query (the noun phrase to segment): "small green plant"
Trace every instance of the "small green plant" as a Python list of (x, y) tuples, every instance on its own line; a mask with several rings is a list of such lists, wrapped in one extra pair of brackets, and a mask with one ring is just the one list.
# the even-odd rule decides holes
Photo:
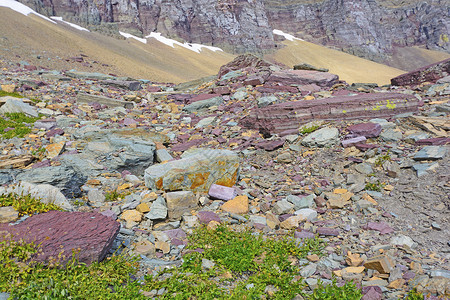
[(116, 201), (120, 198), (121, 194), (115, 190), (114, 191), (110, 191), (105, 193), (105, 201), (112, 202)]
[(32, 128), (31, 124), (33, 124), (38, 118), (31, 117), (27, 116), (23, 113), (5, 113), (4, 117), (0, 118), (0, 137), (5, 139), (9, 139), (15, 137), (23, 138), (26, 135), (30, 133)]
[(1, 90), (0, 91), (0, 97), (10, 96), (11, 97), (20, 98), (24, 98), (24, 96), (16, 92), (8, 92)]
[[(203, 227), (196, 229), (189, 239), (188, 248), (195, 251), (184, 256), (184, 262), (180, 268), (162, 271), (158, 276), (150, 276), (146, 278), (145, 290), (158, 290), (165, 288), (165, 293), (159, 298), (164, 299), (258, 299), (266, 297), (277, 299), (291, 299), (298, 294), (303, 294), (304, 284), (298, 274), (300, 270), (298, 259), (314, 253), (321, 255), (324, 245), (322, 241), (318, 239), (307, 240), (300, 243), (291, 237), (265, 238), (248, 230), (242, 231), (233, 231), (223, 224), (214, 230)], [(207, 270), (202, 265), (205, 260), (213, 262), (214, 266)], [(269, 286), (272, 294), (267, 294), (266, 290)]]
[(29, 195), (21, 195), (10, 193), (11, 194), (0, 195), (0, 207), (11, 206), (17, 211), (19, 212), (19, 216), (27, 215), (31, 215), (35, 213), (41, 213), (46, 212), (52, 210), (62, 210), (60, 207), (52, 203), (44, 203), (37, 199)]
[(420, 293), (415, 288), (411, 290), (410, 290), (407, 295), (405, 299), (410, 300), (424, 300), (424, 295)]
[(313, 132), (317, 130), (320, 126), (320, 125), (316, 124), (318, 125), (312, 125), (308, 127), (304, 127), (300, 128), (300, 133), (303, 134), (308, 134)]
[(95, 262), (89, 265), (78, 262), (74, 253), (68, 263), (62, 266), (56, 259), (53, 264), (45, 265), (33, 261), (33, 255), (41, 249), (33, 243), (27, 243), (22, 240), (16, 241), (11, 237), (3, 236), (0, 240), (0, 292), (9, 292), (12, 299), (146, 299), (140, 292), (140, 284), (130, 276), (135, 273), (138, 266), (136, 258), (120, 255), (111, 257), (99, 263)]
[(358, 300), (362, 298), (362, 293), (360, 289), (357, 289), (355, 284), (351, 282), (347, 282), (342, 286), (338, 286), (335, 279), (333, 279), (332, 283), (328, 285), (324, 285), (323, 283), (319, 281), (318, 286), (313, 292), (308, 299), (313, 300), (332, 300), (339, 299), (354, 300)]
[(391, 159), (390, 154), (390, 150), (388, 150), (386, 154), (382, 155), (381, 155), (377, 158), (375, 162), (375, 166), (379, 167), (383, 166), (383, 165), (386, 161), (390, 161)]
[(381, 183), (378, 179), (377, 182), (373, 183), (370, 182), (366, 183), (365, 188), (365, 190), (381, 192), (384, 187), (387, 184), (383, 183)]

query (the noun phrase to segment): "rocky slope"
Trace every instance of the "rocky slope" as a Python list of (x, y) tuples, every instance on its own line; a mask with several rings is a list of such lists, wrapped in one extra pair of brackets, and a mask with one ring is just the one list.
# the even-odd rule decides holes
[[(13, 117), (5, 112), (21, 112), (41, 117), (22, 125), (31, 130), (22, 137), (0, 139), (0, 193), (27, 192), (77, 212), (73, 214), (90, 218), (94, 212), (106, 216), (90, 222), (99, 228), (106, 218), (112, 218), (121, 224), (114, 223), (102, 239), (107, 245), (96, 252), (101, 258), (103, 251), (123, 245), (123, 251), (140, 255), (142, 271), (162, 279), (157, 270), (179, 265), (187, 251), (187, 235), (202, 224), (212, 228), (221, 223), (238, 231), (249, 229), (256, 235), (278, 237), (289, 236), (298, 243), (317, 235), (327, 243), (323, 255), (304, 259), (293, 258), (292, 263), (301, 268), (300, 277), (306, 284), (305, 291), (309, 293), (317, 287), (320, 280), (330, 284), (333, 274), (339, 282), (354, 281), (362, 288), (364, 299), (399, 299), (413, 288), (430, 295), (427, 299), (448, 299), (450, 291), (449, 219), (449, 128), (450, 60), (395, 78), (391, 86), (378, 87), (373, 84), (348, 85), (333, 74), (311, 70), (287, 70), (248, 55), (239, 57), (220, 69), (218, 76), (196, 83), (175, 85), (154, 83), (96, 73), (50, 70), (1, 62), (0, 84), (4, 92), (18, 91), (36, 102), (9, 97), (0, 97), (0, 113), (5, 123)], [(46, 231), (49, 225), (36, 216), (19, 216), (12, 206), (0, 211), (0, 224), (18, 221), (18, 225), (1, 225), (0, 229), (17, 230), (31, 223)], [(81, 247), (82, 242), (76, 237), (65, 241), (73, 248)], [(230, 273), (230, 286), (234, 288), (241, 278)], [(17, 129), (7, 125), (1, 131), (2, 136)], [(165, 294), (164, 290), (148, 292), (150, 297)], [(32, 238), (39, 228), (34, 228), (27, 237)], [(48, 251), (55, 247), (50, 236)], [(217, 284), (228, 284), (216, 277)], [(85, 236), (92, 234), (88, 225)]]
[(356, 55), (380, 62), (387, 62), (396, 47), (421, 45), (431, 49), (449, 52), (450, 46), (448, 34), (450, 30), (449, 15), (450, 9), (443, 0), (423, 1), (355, 1), (351, 0), (339, 1), (328, 0), (324, 1), (297, 0), (293, 1), (259, 0), (205, 0), (197, 1), (183, 0), (171, 1), (151, 0), (115, 1), (107, 0), (100, 3), (91, 0), (80, 2), (68, 0), (39, 1), (21, 0), (41, 13), (62, 16), (68, 20), (86, 25), (112, 24), (116, 27), (134, 33), (148, 34), (154, 30), (170, 37), (177, 37), (188, 42), (210, 44), (239, 53), (248, 51), (263, 52), (276, 46), (271, 29), (279, 29), (293, 33), (301, 34), (305, 39), (335, 47)]

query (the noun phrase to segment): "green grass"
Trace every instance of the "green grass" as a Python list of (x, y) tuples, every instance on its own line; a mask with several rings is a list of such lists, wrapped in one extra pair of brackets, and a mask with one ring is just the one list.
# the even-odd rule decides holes
[(383, 183), (381, 183), (378, 179), (377, 182), (373, 183), (370, 182), (366, 183), (365, 188), (365, 190), (381, 192), (384, 187), (387, 184)]
[(32, 215), (36, 213), (41, 213), (46, 212), (52, 210), (62, 210), (60, 207), (52, 203), (44, 203), (37, 199), (29, 195), (19, 195), (11, 193), (4, 195), (0, 195), (0, 207), (12, 206), (15, 210), (19, 212), (19, 216), (28, 215)]
[(299, 131), (300, 133), (304, 135), (304, 134), (308, 134), (313, 132), (317, 130), (320, 126), (321, 125), (312, 125), (308, 127), (301, 127)]
[(0, 91), (0, 97), (11, 96), (11, 97), (20, 98), (24, 98), (24, 96), (16, 92), (12, 92), (12, 93), (1, 90)]
[[(0, 118), (0, 138), (9, 139), (15, 137), (23, 138), (26, 135), (30, 133), (32, 128), (32, 124), (40, 118), (29, 117), (22, 113), (7, 113)], [(10, 127), (10, 130), (6, 131), (4, 130)]]

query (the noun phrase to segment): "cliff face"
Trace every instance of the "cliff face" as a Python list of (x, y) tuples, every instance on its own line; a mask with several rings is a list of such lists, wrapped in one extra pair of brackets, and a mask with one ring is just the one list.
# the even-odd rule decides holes
[(305, 0), (113, 0), (20, 0), (42, 14), (63, 16), (66, 20), (85, 25), (115, 24), (119, 29), (134, 33), (148, 34), (153, 31), (158, 31), (171, 38), (179, 38), (188, 42), (210, 44), (238, 53), (247, 52), (263, 52), (274, 48), (276, 44), (272, 35), (272, 29), (280, 29), (312, 41), (337, 48), (359, 56), (382, 62), (392, 53), (395, 47), (425, 45), (430, 49), (450, 52), (449, 34), (450, 30), (450, 7), (446, 0), (419, 1), (415, 0), (327, 0), (323, 1)]
[(265, 0), (265, 5), (269, 21), (272, 27), (287, 31), (296, 33), (308, 40), (313, 40), (322, 44), (335, 47), (346, 52), (378, 61), (384, 61), (387, 55), (392, 53), (394, 47), (425, 45), (430, 49), (450, 52), (450, 46), (448, 34), (450, 30), (450, 7), (446, 1), (386, 1), (364, 0), (355, 1), (347, 0), (305, 1)]

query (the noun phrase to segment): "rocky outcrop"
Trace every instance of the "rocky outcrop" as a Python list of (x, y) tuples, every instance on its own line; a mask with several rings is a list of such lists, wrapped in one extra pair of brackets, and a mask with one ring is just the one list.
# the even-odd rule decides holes
[(449, 76), (450, 72), (450, 59), (449, 59), (430, 65), (426, 66), (391, 79), (391, 84), (398, 86), (410, 85), (419, 84), (425, 82), (431, 82), (435, 83), (438, 80), (447, 76)]
[(181, 39), (190, 43), (210, 44), (239, 53), (248, 51), (261, 52), (275, 47), (272, 29), (278, 29), (299, 35), (305, 39), (341, 49), (352, 54), (383, 62), (395, 47), (422, 45), (430, 49), (450, 51), (450, 46), (448, 34), (450, 30), (449, 16), (450, 12), (449, 7), (439, 0), (427, 1), (396, 1), (374, 0), (317, 1), (295, 0), (287, 3), (274, 0), (205, 0), (197, 1), (181, 0), (171, 1), (151, 0), (113, 1), (109, 0), (101, 1), (44, 0), (40, 1), (20, 0), (42, 14), (62, 16), (67, 20), (85, 25), (113, 24), (122, 30), (135, 34), (146, 35), (154, 31), (160, 32), (165, 36)]
[(416, 97), (404, 94), (394, 93), (379, 93), (377, 94), (371, 94), (352, 96), (339, 96), (311, 101), (306, 100), (276, 104), (265, 108), (255, 109), (246, 117), (241, 120), (242, 126), (258, 130), (265, 135), (278, 134), (291, 131), (299, 128), (299, 124), (304, 124), (314, 120), (325, 120), (358, 119), (393, 116), (402, 113), (409, 112), (413, 112), (418, 110), (419, 101)]
[[(10, 226), (6, 223), (0, 224), (0, 232), (8, 232), (15, 239), (24, 239), (28, 242), (33, 242), (37, 245), (40, 245), (40, 250), (33, 259), (42, 262), (47, 262), (57, 259), (61, 253), (61, 263), (66, 263), (71, 259), (75, 251), (77, 259), (81, 262), (89, 264), (93, 262), (103, 260), (110, 249), (120, 229), (120, 223), (110, 218), (97, 213), (52, 211), (45, 213), (30, 217), (23, 222), (16, 225)], [(0, 238), (0, 241), (4, 238), (3, 234)]]

